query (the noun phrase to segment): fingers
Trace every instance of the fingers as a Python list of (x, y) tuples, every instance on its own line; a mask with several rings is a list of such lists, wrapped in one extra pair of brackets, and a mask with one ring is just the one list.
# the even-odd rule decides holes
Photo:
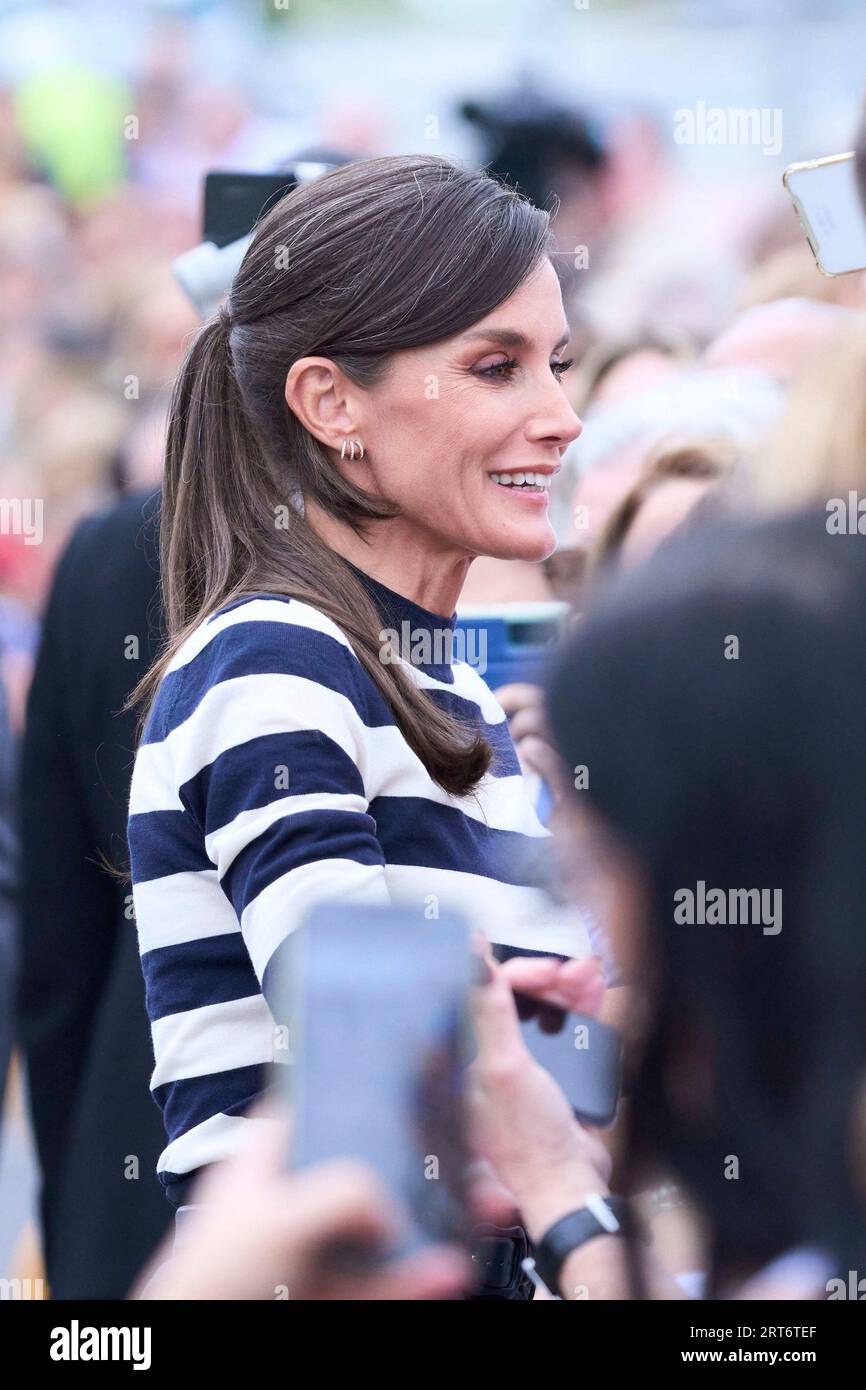
[(531, 736), (547, 738), (546, 725), (542, 708), (538, 704), (521, 709), (510, 718), (509, 727), (513, 741), (517, 744)]
[(405, 1222), (373, 1172), (360, 1163), (341, 1159), (319, 1163), (309, 1170), (302, 1170), (286, 1176), (286, 1199), (280, 1202), (273, 1218), (284, 1241), (292, 1243), (301, 1257), (311, 1259), (331, 1242), (340, 1241), (385, 1244), (398, 1236)]
[(489, 982), (472, 990), (471, 999), (471, 1010), (478, 1047), (478, 1060), (485, 1062), (501, 1062), (517, 1049), (522, 1050), (523, 1046), (515, 1003), (511, 988), (503, 973), (502, 968), (494, 962), (491, 955), (486, 962), (490, 975)]
[[(519, 957), (507, 961), (501, 968), (502, 974), (516, 993), (565, 1010), (597, 1017), (602, 1007), (606, 991), (606, 984), (598, 957), (590, 957), (563, 962), (553, 958), (539, 958)], [(537, 1010), (527, 1009), (521, 1000), (517, 1009), (520, 1017), (530, 1017)]]
[(495, 692), (496, 697), (506, 714), (510, 717), (525, 708), (535, 706), (543, 708), (543, 691), (541, 687), (527, 683), (514, 682), (498, 688)]
[(559, 977), (562, 962), (554, 957), (545, 957), (515, 956), (504, 962), (500, 968), (503, 976), (514, 990), (541, 998), (545, 998), (549, 990), (555, 987)]

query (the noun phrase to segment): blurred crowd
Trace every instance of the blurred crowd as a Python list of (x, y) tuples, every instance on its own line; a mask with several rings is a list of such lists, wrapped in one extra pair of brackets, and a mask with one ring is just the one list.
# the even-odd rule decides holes
[[(605, 604), (609, 585), (639, 569), (671, 538), (815, 507), (866, 485), (866, 271), (832, 279), (820, 275), (783, 191), (773, 183), (744, 199), (725, 181), (697, 198), (653, 112), (629, 107), (600, 113), (528, 83), (504, 90), (496, 101), (467, 94), (460, 116), (483, 164), (555, 212), (553, 223), (576, 364), (565, 384), (584, 429), (565, 457), (554, 510), (559, 549), (543, 566), (483, 559), (472, 568), (463, 597), (467, 603), (563, 599), (580, 615)], [(101, 562), (101, 585), (113, 586), (113, 549), (93, 528), (85, 552), (81, 523), (129, 498), (140, 509), (159, 487), (169, 390), (198, 317), (172, 276), (171, 261), (201, 240), (201, 184), (209, 169), (288, 165), (298, 158), (345, 160), (392, 152), (387, 122), (373, 107), (336, 107), (312, 143), (300, 144), (257, 110), (246, 93), (188, 68), (182, 23), (155, 24), (131, 83), (63, 64), (0, 91), (0, 497), (39, 505), (43, 540), (34, 545), (15, 522), (0, 529), (0, 641), (5, 713), (5, 821), (14, 842), (14, 778), (27, 720), (27, 699), (47, 612), (53, 653), (64, 639), (62, 595)], [(16, 846), (11, 842), (1, 878), (5, 980), (15, 973)], [(710, 549), (666, 580), (680, 595), (711, 572), (723, 584), (726, 551)], [(537, 725), (516, 696), (515, 738), (527, 771), (549, 772), (538, 752)], [(22, 1077), (7, 1027), (0, 1066), (12, 1059), (4, 1128), (21, 1123)], [(760, 597), (774, 576), (760, 569), (761, 544), (741, 542), (734, 548)], [(613, 798), (608, 816), (651, 856), (650, 837)], [(641, 616), (626, 606), (611, 617), (636, 654), (640, 646)], [(77, 1122), (70, 1108), (62, 1129), (38, 1142), (56, 1163)], [(44, 1254), (22, 1244), (9, 1265), (14, 1272), (44, 1270)], [(695, 796), (694, 816), (724, 775), (702, 764), (698, 737), (693, 766), (717, 777)], [(178, 1297), (199, 1286), (206, 1257), (178, 1276)], [(559, 708), (559, 752), (584, 763), (579, 738), (571, 743)], [(345, 1206), (353, 1220), (370, 1195), (347, 1180)], [(132, 1248), (139, 1269), (155, 1223), (143, 1219)], [(418, 1280), (418, 1291), (432, 1295), (451, 1286), (441, 1270)], [(603, 674), (611, 655), (592, 627), (589, 650)], [(131, 1271), (122, 1265), (111, 1286), (95, 1293), (121, 1293)], [(586, 738), (602, 715), (586, 695)], [(609, 694), (636, 673), (611, 669)], [(684, 997), (681, 982), (664, 1003), (674, 1013)], [(768, 794), (784, 798), (791, 788), (781, 775)], [(113, 888), (106, 921), (125, 907)], [(68, 1270), (58, 1282), (69, 1295), (79, 1291)], [(786, 576), (786, 553), (780, 541), (776, 576)], [(80, 546), (78, 570), (68, 561), (70, 541)], [(120, 762), (131, 767), (131, 744), (121, 741)], [(757, 798), (747, 811), (759, 823), (764, 811)], [(694, 881), (684, 865), (671, 883)], [(794, 712), (788, 735), (804, 737)], [(770, 630), (756, 617), (757, 641)]]

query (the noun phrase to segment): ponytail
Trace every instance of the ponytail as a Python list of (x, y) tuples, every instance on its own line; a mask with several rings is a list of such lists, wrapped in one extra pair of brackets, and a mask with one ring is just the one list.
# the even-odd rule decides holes
[(176, 651), (206, 616), (245, 594), (267, 592), (283, 594), (313, 606), (333, 620), (350, 641), (356, 655), (390, 707), (397, 726), (434, 781), (456, 797), (473, 791), (493, 761), (490, 745), (480, 733), (441, 710), (398, 663), (381, 661), (381, 619), (368, 593), (347, 564), (315, 534), (273, 478), (266, 450), (248, 417), (232, 364), (230, 315), (224, 309), (201, 329), (188, 351), (175, 385), (169, 419), (160, 525), (161, 584), (167, 639), (162, 653), (130, 695), (126, 707), (142, 703), (139, 738), (162, 678)]

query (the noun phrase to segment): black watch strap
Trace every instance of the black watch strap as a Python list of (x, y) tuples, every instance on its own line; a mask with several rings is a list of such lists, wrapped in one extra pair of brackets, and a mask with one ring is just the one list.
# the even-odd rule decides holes
[(564, 1216), (550, 1227), (534, 1251), (535, 1268), (551, 1293), (559, 1294), (558, 1278), (566, 1259), (584, 1243), (600, 1235), (625, 1233), (630, 1221), (630, 1210), (627, 1198), (593, 1193), (584, 1206)]

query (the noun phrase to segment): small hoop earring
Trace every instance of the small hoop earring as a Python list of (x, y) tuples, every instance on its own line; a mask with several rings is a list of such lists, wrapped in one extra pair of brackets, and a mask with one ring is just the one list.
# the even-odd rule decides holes
[(363, 443), (359, 440), (351, 439), (344, 439), (341, 446), (341, 459), (345, 459), (346, 455), (347, 445), (350, 450), (349, 461), (354, 462), (356, 458), (356, 446), (358, 451), (358, 460), (364, 459), (365, 451)]

